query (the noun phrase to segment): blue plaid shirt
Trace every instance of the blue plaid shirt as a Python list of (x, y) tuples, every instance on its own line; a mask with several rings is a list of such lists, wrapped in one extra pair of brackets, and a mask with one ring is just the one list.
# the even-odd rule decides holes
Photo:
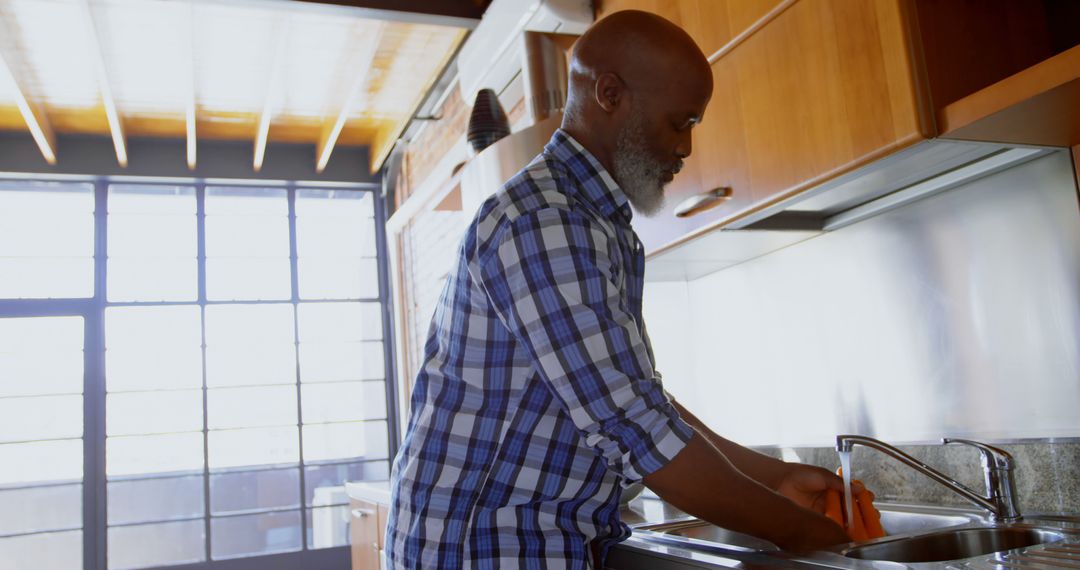
[(542, 153), (482, 205), (466, 233), (433, 318), (422, 365), (414, 387), (408, 429), (393, 468), (392, 504), (387, 533), (389, 559), (395, 568), (587, 568), (590, 564), (590, 546), (597, 542), (601, 552), (630, 534), (618, 514), (621, 486), (637, 481), (668, 463), (688, 442), (693, 432), (674, 409), (653, 366), (653, 357), (641, 315), (644, 262), (642, 247), (630, 226), (631, 212), (626, 197), (595, 158), (562, 130), (556, 132)]

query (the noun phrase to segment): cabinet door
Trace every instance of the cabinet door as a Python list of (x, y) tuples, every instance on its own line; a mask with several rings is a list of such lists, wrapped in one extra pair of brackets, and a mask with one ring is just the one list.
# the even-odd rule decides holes
[(692, 37), (707, 57), (710, 57), (768, 13), (788, 0), (692, 0), (678, 3), (678, 19), (676, 23), (683, 27)]
[(379, 570), (380, 566), (379, 552), (380, 532), (377, 506), (372, 503), (352, 499), (350, 503), (350, 526), (352, 570)]
[[(694, 128), (692, 154), (686, 159), (684, 169), (665, 190), (665, 202), (662, 210), (649, 219), (635, 212), (633, 226), (643, 243), (647, 255), (651, 255), (685, 238), (694, 232), (719, 222), (748, 207), (753, 199), (747, 176), (748, 171), (746, 145), (742, 122), (740, 101), (741, 95), (737, 85), (736, 69), (731, 60), (723, 58), (712, 66), (714, 79), (714, 92), (701, 123)], [(729, 189), (730, 197), (713, 203), (711, 208), (697, 210), (683, 218), (675, 214), (687, 201), (721, 188)]]
[(647, 11), (661, 16), (680, 26), (689, 33), (707, 57), (712, 55), (734, 38), (776, 7), (787, 0), (596, 0), (595, 5), (598, 19), (617, 11), (632, 9)]
[(911, 6), (908, 0), (841, 1), (823, 0), (800, 0), (725, 56), (734, 64), (749, 167), (748, 175), (755, 208), (793, 195), (823, 181), (866, 164), (933, 135), (925, 91), (920, 88), (912, 54)]

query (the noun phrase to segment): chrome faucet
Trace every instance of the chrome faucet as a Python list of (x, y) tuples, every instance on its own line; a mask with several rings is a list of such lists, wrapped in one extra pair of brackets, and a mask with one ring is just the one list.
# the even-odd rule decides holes
[(991, 513), (993, 520), (1001, 522), (1015, 522), (1021, 518), (1013, 473), (1014, 467), (1013, 457), (1007, 451), (968, 439), (947, 438), (942, 439), (943, 444), (955, 443), (969, 445), (976, 448), (981, 454), (988, 496), (984, 496), (916, 459), (899, 449), (877, 439), (858, 435), (838, 435), (836, 441), (837, 452), (850, 452), (854, 445), (858, 444), (875, 449), (909, 466)]

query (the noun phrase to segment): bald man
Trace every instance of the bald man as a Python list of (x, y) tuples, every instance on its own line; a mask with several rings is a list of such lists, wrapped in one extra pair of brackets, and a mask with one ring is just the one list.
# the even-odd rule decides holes
[(690, 37), (671, 22), (643, 12), (625, 11), (601, 20), (579, 39), (573, 55), (569, 96), (563, 123), (540, 155), (483, 203), (466, 232), (434, 316), (412, 399), (408, 429), (392, 472), (392, 506), (387, 533), (389, 560), (395, 568), (599, 568), (609, 547), (630, 535), (619, 516), (620, 491), (640, 481), (676, 507), (722, 526), (765, 538), (787, 549), (806, 550), (847, 541), (841, 528), (822, 515), (826, 488), (841, 488), (840, 479), (825, 470), (777, 461), (734, 444), (712, 432), (664, 391), (641, 316), (644, 261), (642, 247), (631, 226), (632, 216), (657, 212), (664, 190), (691, 152), (691, 130), (701, 121), (713, 89), (710, 64)]

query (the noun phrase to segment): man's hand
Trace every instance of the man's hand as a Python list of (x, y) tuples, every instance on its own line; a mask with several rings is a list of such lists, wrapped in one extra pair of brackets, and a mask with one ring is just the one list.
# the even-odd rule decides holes
[[(798, 505), (821, 513), (825, 513), (825, 490), (834, 489), (843, 493), (843, 480), (838, 476), (823, 468), (795, 463), (786, 463), (787, 472), (780, 481), (775, 490)], [(852, 488), (853, 497), (857, 497), (864, 491), (864, 487), (858, 483), (853, 483)]]

